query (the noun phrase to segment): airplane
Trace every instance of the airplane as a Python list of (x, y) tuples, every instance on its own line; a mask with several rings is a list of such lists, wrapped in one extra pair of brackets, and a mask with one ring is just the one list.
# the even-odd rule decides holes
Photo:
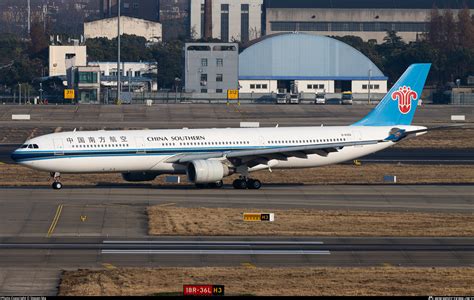
[(29, 139), (19, 148), (12, 153), (11, 158), (19, 164), (35, 170), (50, 172), (53, 179), (52, 188), (58, 190), (62, 188), (61, 173), (121, 173), (124, 180), (132, 182), (151, 181), (161, 174), (186, 174), (189, 181), (201, 188), (219, 188), (223, 186), (223, 178), (235, 174), (241, 175), (233, 183), (234, 189), (258, 189), (263, 185), (259, 180), (250, 177), (251, 173), (259, 170), (289, 168), (308, 168), (335, 164), (356, 159), (392, 146), (406, 138), (422, 135), (430, 129), (425, 127), (411, 125), (431, 64), (412, 64), (404, 73), (374, 109), (363, 118), (350, 126), (278, 127), (251, 128), (185, 129), (94, 131), (78, 131), (53, 133)]

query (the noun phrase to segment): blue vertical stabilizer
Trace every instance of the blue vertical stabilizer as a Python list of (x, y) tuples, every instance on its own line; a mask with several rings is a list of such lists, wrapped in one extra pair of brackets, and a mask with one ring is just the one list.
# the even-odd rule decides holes
[(369, 114), (359, 121), (351, 125), (354, 126), (379, 126), (402, 125), (409, 125), (411, 124), (429, 72), (431, 64), (414, 64), (409, 67), (380, 102)]

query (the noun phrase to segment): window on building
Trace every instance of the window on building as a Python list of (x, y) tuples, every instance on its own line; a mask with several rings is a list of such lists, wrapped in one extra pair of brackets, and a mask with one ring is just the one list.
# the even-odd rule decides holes
[(200, 82), (201, 86), (206, 86), (207, 84), (207, 74), (201, 74), (200, 77)]
[(76, 55), (75, 53), (66, 53), (65, 55), (65, 59), (70, 60), (68, 59), (72, 59), (77, 56)]
[(321, 84), (317, 87), (320, 89), (324, 89), (325, 87), (325, 85), (323, 84)]
[(129, 9), (130, 7), (130, 3), (126, 2), (123, 3), (123, 8), (125, 9)]
[(266, 84), (262, 84), (262, 88), (265, 89), (269, 88), (268, 87), (268, 85)]
[(223, 59), (221, 58), (217, 58), (216, 61), (216, 66), (219, 67), (223, 67)]
[(208, 66), (208, 62), (207, 58), (201, 58), (201, 66), (203, 67), (207, 67)]
[(307, 87), (307, 89), (312, 89), (312, 85), (310, 84), (308, 84)]
[(216, 74), (216, 81), (218, 82), (222, 82), (223, 80), (223, 74)]
[(204, 37), (205, 33), (205, 4), (201, 4), (201, 33), (200, 31), (201, 37)]
[(221, 40), (224, 42), (228, 42), (229, 40), (229, 4), (221, 4)]
[(139, 7), (139, 3), (135, 3), (137, 2), (133, 3), (133, 7), (134, 9), (138, 9)]
[(241, 4), (241, 40), (242, 42), (246, 42), (249, 41), (249, 4)]
[(96, 72), (79, 72), (79, 83), (97, 83), (98, 81), (98, 77)]
[(250, 89), (255, 89), (255, 84), (250, 84)]
[(365, 90), (369, 89), (368, 88), (368, 85), (364, 84), (363, 86), (362, 84), (362, 89)]
[(426, 32), (428, 27), (428, 22), (323, 22), (307, 22), (275, 21), (270, 23), (270, 27), (272, 31), (318, 31), (322, 32), (333, 31), (342, 31), (365, 32), (383, 32), (389, 30), (393, 30), (399, 32)]
[(201, 93), (207, 93), (207, 89), (201, 89)]
[(221, 89), (216, 89), (216, 93), (223, 93), (223, 90)]
[(261, 84), (257, 84), (256, 87), (256, 89), (261, 89)]
[(375, 86), (374, 84), (374, 89), (380, 89), (380, 85), (376, 84)]
[(135, 71), (134, 76), (136, 77), (140, 77), (141, 76), (141, 72), (139, 71)]

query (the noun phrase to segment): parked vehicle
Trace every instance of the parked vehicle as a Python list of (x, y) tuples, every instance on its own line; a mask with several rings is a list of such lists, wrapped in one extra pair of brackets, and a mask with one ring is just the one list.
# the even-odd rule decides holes
[(317, 93), (315, 99), (315, 104), (326, 104), (326, 98), (325, 100), (326, 95), (323, 93)]
[(352, 92), (348, 91), (349, 92), (344, 92), (342, 93), (341, 104), (346, 105), (352, 105), (353, 103), (353, 97)]
[(276, 103), (279, 104), (287, 104), (288, 100), (287, 98), (287, 94), (286, 92), (284, 93), (277, 93)]
[(299, 104), (299, 95), (297, 94), (291, 94), (290, 97), (289, 103), (292, 104)]

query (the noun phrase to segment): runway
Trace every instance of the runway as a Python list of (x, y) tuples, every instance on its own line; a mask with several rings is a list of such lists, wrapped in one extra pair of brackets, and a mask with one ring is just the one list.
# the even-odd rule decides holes
[(163, 238), (138, 240), (117, 240), (86, 238), (67, 239), (59, 238), (54, 241), (26, 242), (16, 239), (0, 244), (0, 264), (5, 267), (44, 266), (62, 268), (74, 268), (78, 264), (84, 267), (95, 268), (101, 267), (103, 263), (112, 264), (117, 267), (122, 266), (148, 267), (167, 266), (190, 266), (239, 265), (245, 262), (250, 262), (255, 265), (270, 266), (373, 266), (385, 264), (404, 266), (474, 266), (474, 238), (332, 238), (232, 237), (219, 237), (193, 238), (167, 237)]

